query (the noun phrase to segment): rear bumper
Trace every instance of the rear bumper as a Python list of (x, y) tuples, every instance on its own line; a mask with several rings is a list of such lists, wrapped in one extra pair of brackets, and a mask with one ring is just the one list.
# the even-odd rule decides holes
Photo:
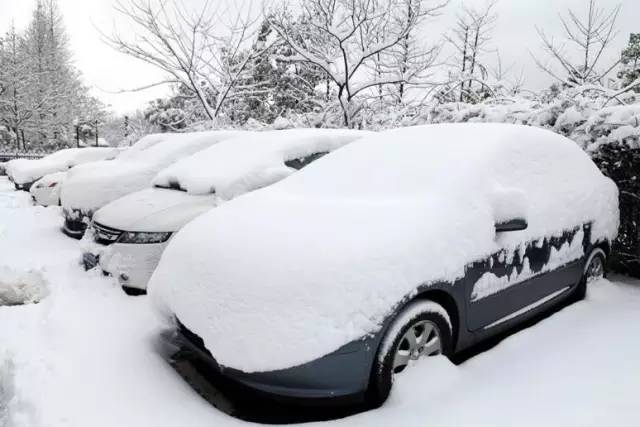
[(29, 191), (34, 182), (22, 183), (18, 183), (14, 182), (14, 186), (16, 190)]
[(375, 338), (368, 338), (351, 343), (336, 352), (299, 366), (276, 371), (248, 373), (219, 365), (206, 349), (201, 339), (181, 325), (177, 330), (170, 334), (166, 334), (162, 337), (169, 342), (169, 346), (177, 350), (173, 358), (174, 365), (177, 361), (181, 363), (191, 360), (196, 364), (205, 365), (207, 369), (250, 389), (257, 392), (279, 400), (306, 405), (335, 405), (363, 403), (368, 385), (372, 362), (375, 355)]
[(62, 230), (64, 234), (72, 238), (77, 239), (81, 239), (83, 236), (87, 228), (87, 224), (83, 215), (78, 212), (74, 211), (74, 213), (70, 215), (64, 210), (65, 219)]

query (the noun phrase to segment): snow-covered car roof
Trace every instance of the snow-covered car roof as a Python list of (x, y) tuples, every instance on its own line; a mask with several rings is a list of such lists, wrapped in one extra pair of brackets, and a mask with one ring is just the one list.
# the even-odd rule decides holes
[[(319, 358), (354, 340), (377, 331), (396, 306), (422, 286), (440, 282), (451, 283), (463, 276), (466, 264), (483, 259), (501, 248), (519, 248), (522, 241), (535, 241), (591, 221), (591, 240), (615, 237), (618, 225), (617, 188), (574, 142), (548, 131), (523, 126), (491, 124), (450, 124), (415, 127), (383, 132), (348, 145), (277, 184), (235, 199), (193, 220), (172, 238), (149, 284), (149, 292), (160, 311), (177, 318), (201, 338), (219, 364), (249, 372), (283, 369)], [(530, 226), (524, 231), (496, 234), (495, 223), (512, 216), (524, 217)]]
[(362, 131), (338, 129), (292, 129), (246, 134), (223, 142), (173, 164), (159, 173), (152, 182), (155, 186), (168, 188), (175, 187), (193, 194), (206, 194), (214, 192), (223, 199), (229, 199), (243, 193), (272, 184), (291, 174), (296, 169), (287, 164), (297, 159), (303, 159), (313, 155), (328, 153), (370, 133)]
[(209, 147), (223, 140), (240, 135), (243, 131), (208, 131), (191, 133), (150, 135), (144, 138), (118, 157), (115, 161), (94, 163), (85, 167), (77, 167), (71, 170), (61, 190), (61, 198), (63, 207), (68, 210), (77, 209), (87, 212), (92, 211), (115, 199), (150, 186), (153, 178), (159, 171), (173, 163)]
[(40, 159), (15, 161), (10, 162), (7, 173), (13, 181), (19, 184), (28, 183), (32, 182), (47, 174), (66, 170), (70, 168), (84, 163), (115, 158), (120, 152), (115, 148), (90, 147), (85, 148), (73, 148), (63, 149)]

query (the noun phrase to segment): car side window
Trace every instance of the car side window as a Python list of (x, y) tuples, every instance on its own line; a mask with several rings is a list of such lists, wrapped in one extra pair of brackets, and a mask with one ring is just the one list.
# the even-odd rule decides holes
[(299, 170), (303, 168), (314, 161), (329, 153), (327, 152), (318, 152), (307, 156), (289, 160), (285, 161), (285, 165), (289, 167), (294, 169)]

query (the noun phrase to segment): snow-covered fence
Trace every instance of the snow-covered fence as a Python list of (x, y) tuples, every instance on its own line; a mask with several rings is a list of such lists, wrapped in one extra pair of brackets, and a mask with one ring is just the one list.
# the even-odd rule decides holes
[(0, 162), (3, 162), (15, 159), (38, 159), (44, 157), (47, 153), (39, 151), (35, 152), (16, 151), (12, 152), (4, 152), (0, 151)]

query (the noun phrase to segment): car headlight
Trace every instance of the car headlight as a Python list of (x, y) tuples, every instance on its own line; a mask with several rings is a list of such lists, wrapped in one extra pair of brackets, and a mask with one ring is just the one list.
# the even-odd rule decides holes
[(118, 243), (141, 244), (146, 244), (161, 243), (167, 241), (170, 237), (172, 233), (170, 232), (124, 232), (118, 240)]

